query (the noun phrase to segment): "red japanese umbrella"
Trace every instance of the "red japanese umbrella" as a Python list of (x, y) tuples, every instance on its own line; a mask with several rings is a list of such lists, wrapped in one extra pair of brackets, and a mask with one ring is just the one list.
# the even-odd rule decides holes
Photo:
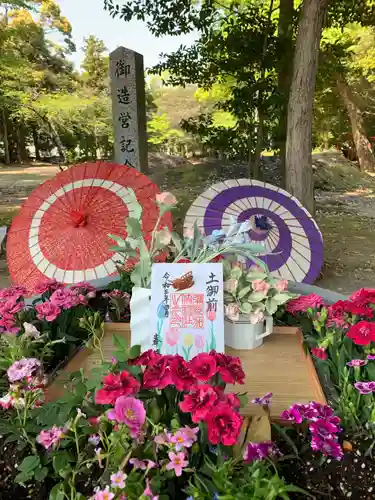
[[(14, 218), (7, 239), (7, 258), (9, 271), (14, 282), (22, 285), (31, 293), (38, 281), (48, 278), (54, 278), (59, 282), (70, 284), (105, 277), (116, 273), (116, 261), (121, 260), (121, 256), (110, 249), (111, 241), (107, 234), (113, 234), (126, 237), (125, 218), (132, 214), (128, 188), (133, 190), (142, 209), (142, 229), (146, 239), (154, 228), (159, 212), (154, 196), (161, 191), (147, 176), (128, 166), (99, 162), (78, 165), (72, 167), (37, 187), (24, 203), (18, 216)], [(165, 214), (160, 227), (168, 226), (171, 230), (172, 222), (170, 214)]]

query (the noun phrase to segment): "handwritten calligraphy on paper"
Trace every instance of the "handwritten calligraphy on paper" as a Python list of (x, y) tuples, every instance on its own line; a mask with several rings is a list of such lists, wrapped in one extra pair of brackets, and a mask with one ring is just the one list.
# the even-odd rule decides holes
[(217, 296), (219, 292), (219, 280), (217, 280), (215, 275), (214, 273), (210, 273), (209, 278), (206, 282), (206, 292), (207, 302), (206, 300), (207, 308), (207, 312), (213, 311), (217, 312), (217, 302), (218, 304)]
[[(152, 265), (151, 298), (152, 311), (151, 320), (151, 331), (153, 343), (153, 347), (164, 354), (181, 354), (186, 360), (201, 352), (208, 352), (213, 349), (224, 353), (223, 269), (221, 264), (212, 263), (204, 264), (178, 264), (160, 263)], [(192, 275), (192, 285), (188, 288), (180, 289), (173, 285), (179, 278), (188, 274)]]

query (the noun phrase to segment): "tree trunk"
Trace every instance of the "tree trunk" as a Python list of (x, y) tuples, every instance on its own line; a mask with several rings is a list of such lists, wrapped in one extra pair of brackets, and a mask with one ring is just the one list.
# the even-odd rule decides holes
[(252, 178), (253, 173), (252, 156), (252, 131), (250, 126), (249, 128), (247, 141), (248, 149), (248, 166), (249, 178)]
[(7, 114), (5, 108), (2, 108), (2, 113), (3, 131), (4, 153), (5, 151), (5, 164), (9, 165), (11, 163), (9, 145), (8, 133)]
[[(58, 150), (61, 162), (64, 163), (66, 160), (65, 149), (62, 143), (59, 135), (53, 123), (49, 119), (47, 115), (43, 115), (39, 112), (35, 110), (32, 106), (24, 105), (29, 109), (33, 111), (42, 121), (46, 126), (47, 130), (46, 130), (52, 141), (55, 146)], [(61, 166), (60, 169), (61, 171)]]
[(264, 141), (264, 115), (261, 109), (258, 112), (258, 116), (257, 139), (254, 159), (253, 170), (253, 179), (260, 180), (261, 154), (263, 149)]
[(293, 77), (290, 90), (287, 121), (286, 162), (286, 188), (292, 195), (296, 196), (309, 211), (314, 215), (314, 190), (312, 166), (312, 130), (313, 108), (317, 68), (321, 35), (329, 0), (304, 0), (301, 18), (299, 22), (293, 65)]
[(278, 74), (278, 90), (282, 100), (280, 108), (280, 114), (277, 135), (277, 146), (280, 152), (280, 165), (282, 185), (285, 185), (285, 177), (286, 173), (285, 164), (287, 119), (288, 100), (292, 74), (292, 64), (293, 60), (292, 56), (294, 48), (293, 45), (293, 27), (294, 5), (294, 0), (280, 0), (279, 7), (278, 40), (283, 52), (286, 56), (281, 59)]
[(375, 171), (375, 158), (369, 141), (367, 135), (363, 121), (362, 113), (355, 96), (348, 85), (343, 75), (339, 74), (336, 79), (339, 93), (347, 110), (351, 124), (352, 129), (353, 141), (355, 145), (360, 168), (361, 171)]
[(28, 162), (29, 159), (25, 140), (25, 130), (22, 121), (16, 124), (17, 130), (17, 149), (18, 153), (17, 154), (21, 162), (21, 163)]
[(32, 129), (33, 139), (35, 151), (35, 158), (38, 162), (39, 161), (41, 160), (39, 144), (39, 138), (37, 129), (34, 126)]

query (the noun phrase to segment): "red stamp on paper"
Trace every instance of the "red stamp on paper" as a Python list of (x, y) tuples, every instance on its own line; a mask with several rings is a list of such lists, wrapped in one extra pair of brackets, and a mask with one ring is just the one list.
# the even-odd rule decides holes
[(170, 327), (204, 329), (204, 293), (170, 293)]

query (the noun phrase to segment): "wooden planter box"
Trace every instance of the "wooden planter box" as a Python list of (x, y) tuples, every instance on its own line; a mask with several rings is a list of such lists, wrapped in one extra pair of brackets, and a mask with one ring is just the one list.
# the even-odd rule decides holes
[[(302, 345), (303, 338), (299, 329), (292, 327), (275, 327), (273, 334), (266, 338), (263, 346), (253, 350), (236, 350), (226, 347), (226, 353), (231, 355), (240, 357), (246, 376), (245, 385), (228, 386), (228, 391), (248, 393), (249, 401), (268, 392), (273, 392), (273, 396), (271, 408), (271, 417), (274, 421), (278, 420), (283, 410), (287, 409), (292, 403), (307, 403), (311, 401), (326, 403), (326, 399), (318, 378), (314, 365), (310, 356), (305, 354)], [(67, 379), (66, 374), (77, 371), (83, 368), (87, 374), (96, 366), (100, 364), (100, 358), (98, 353), (87, 348), (82, 348), (66, 366), (52, 384), (47, 393), (47, 399), (51, 401), (61, 397), (67, 389), (62, 382)], [(105, 359), (110, 361), (114, 350), (112, 339), (114, 334), (122, 337), (130, 342), (130, 325), (123, 323), (106, 323), (105, 334), (102, 344)], [(256, 405), (249, 403), (241, 412), (246, 416), (262, 415), (261, 409)]]

